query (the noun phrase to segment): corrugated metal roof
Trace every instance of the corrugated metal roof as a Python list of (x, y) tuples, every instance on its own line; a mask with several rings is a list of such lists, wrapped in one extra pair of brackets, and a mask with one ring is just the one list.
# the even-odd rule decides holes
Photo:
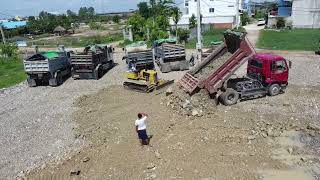
[(26, 26), (26, 23), (28, 22), (24, 21), (11, 21), (9, 22), (2, 22), (1, 24), (4, 28), (5, 29), (14, 29), (19, 27)]

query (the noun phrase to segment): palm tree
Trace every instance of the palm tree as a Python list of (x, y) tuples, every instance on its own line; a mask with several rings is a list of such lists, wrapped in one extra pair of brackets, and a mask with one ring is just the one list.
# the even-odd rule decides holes
[(182, 13), (178, 7), (174, 7), (173, 9), (172, 7), (172, 17), (175, 24), (176, 35), (176, 39), (178, 35), (178, 30), (177, 26), (182, 14)]

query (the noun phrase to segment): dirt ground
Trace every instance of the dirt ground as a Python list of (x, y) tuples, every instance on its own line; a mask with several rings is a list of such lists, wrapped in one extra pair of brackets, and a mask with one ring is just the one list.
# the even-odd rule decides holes
[[(289, 57), (296, 64), (291, 73), (290, 85), (284, 94), (274, 97), (268, 97), (242, 102), (230, 107), (220, 105), (212, 108), (210, 112), (200, 116), (182, 115), (167, 103), (167, 96), (163, 94), (158, 95), (139, 93), (125, 90), (120, 86), (110, 86), (94, 94), (81, 97), (73, 104), (78, 108), (73, 115), (73, 119), (77, 126), (74, 130), (75, 136), (89, 143), (88, 147), (81, 150), (68, 159), (59, 164), (54, 163), (34, 171), (28, 176), (32, 179), (42, 178), (111, 179), (267, 179), (318, 179), (320, 174), (318, 154), (320, 126), (318, 124), (320, 99), (319, 80), (311, 76), (311, 73), (317, 70), (319, 63), (314, 56), (281, 52), (285, 57)], [(150, 115), (148, 122), (148, 133), (154, 135), (151, 141), (151, 146), (140, 147), (134, 128), (134, 122), (137, 113), (143, 111)], [(302, 69), (308, 78), (301, 78)], [(75, 172), (80, 172), (75, 176), (69, 176)], [(309, 68), (309, 74), (304, 71)], [(165, 74), (168, 78), (171, 74)]]
[[(286, 162), (291, 154), (276, 154), (280, 150), (287, 151), (287, 146), (276, 143), (281, 137), (285, 143), (289, 140), (285, 134), (291, 130), (311, 133), (306, 126), (320, 118), (311, 110), (307, 111), (307, 105), (298, 103), (295, 97), (305, 99), (313, 95), (314, 99), (308, 100), (309, 106), (314, 106), (320, 99), (320, 95), (318, 87), (314, 89), (301, 89), (297, 87), (293, 87), (284, 94), (277, 97), (268, 97), (251, 101), (247, 101), (230, 107), (218, 106), (215, 111), (202, 117), (181, 116), (163, 103), (164, 94), (160, 95), (143, 94), (126, 90), (119, 86), (113, 86), (100, 91), (96, 94), (79, 98), (75, 105), (79, 108), (74, 114), (74, 120), (78, 125), (74, 132), (79, 138), (91, 142), (89, 147), (81, 150), (69, 160), (58, 166), (54, 165), (31, 174), (31, 179), (39, 177), (56, 177), (69, 178), (71, 171), (81, 171), (77, 178), (84, 179), (197, 179), (203, 178), (222, 179), (267, 179), (270, 172), (280, 175), (277, 171), (290, 170), (294, 164)], [(148, 113), (148, 132), (154, 135), (151, 142), (151, 147), (139, 145), (133, 124), (137, 113), (142, 111)], [(300, 154), (298, 161), (302, 157), (309, 158), (305, 154)], [(308, 177), (308, 173), (302, 173), (301, 176)], [(298, 146), (292, 146), (297, 151)], [(314, 136), (319, 137), (318, 133)]]

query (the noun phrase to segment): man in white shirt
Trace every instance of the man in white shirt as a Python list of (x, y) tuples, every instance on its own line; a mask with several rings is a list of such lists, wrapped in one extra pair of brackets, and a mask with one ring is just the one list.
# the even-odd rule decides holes
[(147, 134), (146, 129), (146, 120), (148, 116), (147, 114), (143, 113), (138, 113), (138, 119), (135, 121), (136, 131), (138, 135), (140, 143), (141, 143), (141, 146), (145, 145), (149, 145), (149, 141), (150, 139)]

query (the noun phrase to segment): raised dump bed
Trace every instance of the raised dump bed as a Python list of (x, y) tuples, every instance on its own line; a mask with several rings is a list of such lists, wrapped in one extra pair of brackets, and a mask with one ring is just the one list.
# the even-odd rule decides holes
[(190, 71), (180, 80), (180, 84), (187, 92), (191, 94), (198, 88), (206, 88), (211, 94), (217, 92), (218, 88), (220, 88), (224, 81), (228, 79), (239, 67), (251, 57), (254, 55), (254, 51), (245, 37), (245, 34), (238, 33), (226, 32), (225, 35), (225, 43), (221, 45), (200, 63)]
[(159, 66), (161, 71), (164, 72), (178, 71), (185, 70), (189, 69), (189, 64), (187, 60), (186, 59), (186, 54), (184, 45), (178, 44), (167, 43), (163, 43), (159, 46), (155, 47), (154, 51), (154, 55), (157, 63)]
[(83, 52), (79, 53), (71, 54), (72, 76), (75, 79), (98, 79), (103, 76), (103, 74), (114, 66), (113, 55), (113, 50), (112, 46), (104, 45), (94, 45), (90, 46), (87, 46), (84, 50)]
[(70, 63), (69, 54), (62, 49), (55, 51), (49, 51), (37, 53), (24, 60), (24, 70), (28, 76), (27, 80), (29, 87), (34, 87), (41, 84), (48, 84), (51, 86), (57, 86), (63, 83), (63, 77), (70, 75)]

